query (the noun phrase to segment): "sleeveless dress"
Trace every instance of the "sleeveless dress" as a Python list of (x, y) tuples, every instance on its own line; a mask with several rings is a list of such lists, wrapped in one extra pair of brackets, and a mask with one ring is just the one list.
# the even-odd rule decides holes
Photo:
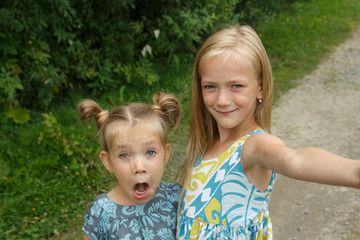
[(180, 187), (178, 184), (170, 183), (166, 183), (161, 181), (159, 185), (158, 190), (154, 198), (146, 203), (137, 205), (129, 206), (118, 205), (105, 195), (106, 193), (99, 195), (92, 203), (85, 215), (83, 230), (90, 239), (94, 240), (107, 239), (127, 239), (136, 240), (149, 239), (164, 240), (175, 239), (176, 233), (176, 227), (178, 203)]
[(262, 130), (256, 130), (239, 139), (228, 149), (216, 158), (204, 161), (199, 160), (192, 172), (192, 177), (186, 189), (181, 206), (180, 217), (177, 232), (177, 239), (237, 239), (241, 240), (256, 239), (272, 239), (272, 224), (269, 216), (268, 205), (269, 199), (275, 179), (277, 173), (273, 172), (270, 182), (265, 192), (260, 191), (249, 181), (244, 172), (241, 165), (241, 150), (244, 143), (252, 134), (259, 133), (266, 133)]

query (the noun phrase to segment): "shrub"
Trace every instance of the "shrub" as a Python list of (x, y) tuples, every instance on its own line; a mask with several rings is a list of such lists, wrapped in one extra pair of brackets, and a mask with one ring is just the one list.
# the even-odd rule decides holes
[(61, 99), (69, 91), (84, 91), (90, 94), (100, 94), (125, 86), (131, 91), (140, 91), (146, 86), (150, 87), (161, 79), (153, 64), (174, 64), (179, 66), (185, 59), (193, 56), (203, 39), (217, 28), (219, 24), (245, 21), (255, 22), (259, 16), (273, 12), (280, 6), (279, 1), (262, 1), (206, 0), (196, 1), (186, 0), (182, 1), (176, 0), (119, 0), (53, 0), (21, 1), (3, 0), (0, 4), (0, 87), (0, 99), (2, 103), (14, 107), (37, 108), (45, 109), (57, 98)]

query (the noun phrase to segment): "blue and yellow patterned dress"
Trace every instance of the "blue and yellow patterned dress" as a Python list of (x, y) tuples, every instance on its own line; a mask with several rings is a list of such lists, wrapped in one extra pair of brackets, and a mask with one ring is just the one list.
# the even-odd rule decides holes
[(204, 161), (199, 161), (192, 171), (192, 177), (184, 195), (179, 223), (177, 231), (177, 239), (239, 239), (243, 240), (254, 239), (272, 239), (272, 225), (269, 216), (268, 206), (269, 198), (276, 175), (275, 171), (265, 192), (260, 191), (249, 181), (244, 172), (241, 165), (241, 150), (244, 143), (253, 133), (264, 133), (264, 130), (256, 130), (246, 135), (237, 141), (228, 149), (216, 158)]

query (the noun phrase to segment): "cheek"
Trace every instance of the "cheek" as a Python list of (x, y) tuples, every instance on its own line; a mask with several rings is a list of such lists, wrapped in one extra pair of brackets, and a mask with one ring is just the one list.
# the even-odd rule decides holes
[(131, 174), (132, 171), (130, 166), (130, 162), (126, 161), (128, 162), (122, 161), (120, 161), (113, 165), (113, 169), (115, 174), (120, 177), (126, 176), (130, 174)]
[(130, 180), (130, 175), (126, 173), (119, 171), (115, 173), (116, 181), (117, 179), (118, 184), (124, 188), (124, 187), (129, 186), (131, 185), (129, 184), (128, 183), (129, 178)]
[(244, 94), (232, 94), (232, 98), (234, 102), (238, 105), (246, 107), (245, 106), (251, 107), (254, 104), (256, 103), (256, 98), (255, 96), (251, 96)]
[(205, 105), (205, 106), (209, 106), (213, 104), (214, 104), (216, 98), (215, 98), (214, 94), (204, 94), (203, 92), (203, 101)]
[(163, 174), (165, 170), (165, 162), (161, 161), (163, 162), (157, 162), (159, 163), (154, 166), (153, 167), (151, 173), (153, 175), (154, 179), (162, 180), (161, 179)]

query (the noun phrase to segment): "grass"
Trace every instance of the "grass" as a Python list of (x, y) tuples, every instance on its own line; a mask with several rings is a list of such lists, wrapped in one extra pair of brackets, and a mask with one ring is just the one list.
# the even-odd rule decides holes
[[(50, 112), (44, 113), (31, 110), (31, 120), (23, 125), (17, 125), (2, 114), (0, 118), (0, 142), (2, 146), (0, 150), (0, 239), (80, 239), (82, 235), (81, 229), (84, 213), (94, 197), (110, 188), (113, 183), (98, 160), (99, 146), (95, 133), (94, 123), (81, 124), (77, 118), (75, 107), (78, 101), (85, 97), (78, 93), (69, 97)], [(264, 17), (263, 21), (256, 28), (267, 50), (272, 63), (275, 80), (275, 100), (283, 93), (296, 85), (296, 80), (315, 69), (318, 64), (326, 58), (334, 47), (345, 39), (360, 22), (360, 5), (357, 0), (320, 0), (316, 1), (298, 1), (287, 11), (271, 17)], [(143, 96), (135, 95), (136, 100), (150, 102), (152, 90), (165, 90), (179, 95), (183, 93), (189, 83), (192, 63), (185, 63), (180, 66), (159, 67), (162, 71), (161, 82)], [(169, 134), (172, 145), (172, 155), (164, 176), (165, 181), (174, 181), (182, 161), (189, 127), (189, 96), (183, 99), (184, 119), (177, 132)], [(111, 108), (116, 105), (123, 104), (124, 100), (118, 97), (118, 92), (108, 94), (99, 100), (104, 107)]]
[(284, 12), (258, 26), (257, 30), (262, 40), (270, 58), (274, 74), (274, 79), (275, 100), (284, 92), (296, 85), (296, 80), (315, 69), (318, 64), (330, 53), (333, 46), (337, 45), (350, 35), (352, 29), (359, 24), (360, 12), (359, 2), (350, 0), (338, 1), (322, 1), (301, 2), (295, 3), (291, 11)]

